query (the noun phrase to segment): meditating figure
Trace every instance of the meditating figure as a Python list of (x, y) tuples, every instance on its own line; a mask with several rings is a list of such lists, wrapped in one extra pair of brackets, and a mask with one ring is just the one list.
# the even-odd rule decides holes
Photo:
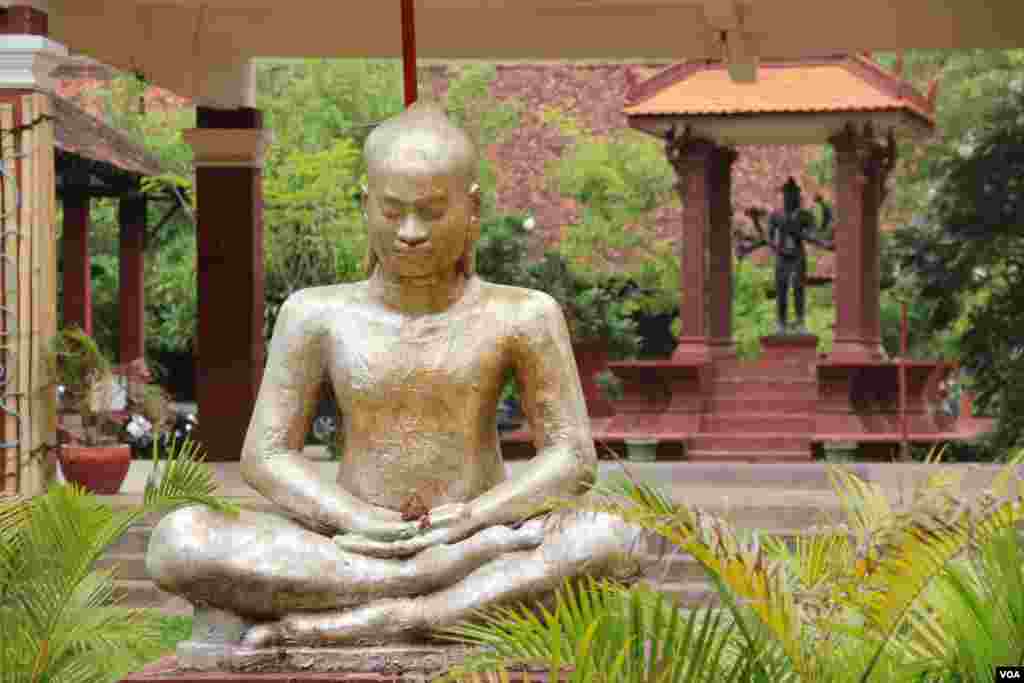
[[(153, 531), (146, 567), (159, 586), (204, 607), (230, 612), (252, 623), (240, 643), (251, 648), (286, 643), (313, 645), (413, 641), (471, 616), (475, 609), (544, 596), (570, 577), (586, 574), (627, 578), (638, 571), (633, 548), (640, 532), (608, 514), (545, 512), (545, 501), (581, 495), (596, 476), (596, 457), (565, 321), (557, 303), (545, 293), (483, 282), (474, 273), (474, 248), (479, 235), (478, 157), (474, 145), (435, 105), (417, 104), (373, 130), (364, 147), (369, 171), (362, 205), (369, 232), (368, 281), (307, 289), (292, 294), (280, 311), (240, 463), (244, 479), (288, 516), (246, 511), (234, 518), (201, 506), (184, 508), (163, 519)], [(322, 480), (301, 455), (323, 377), (329, 379), (343, 417), (343, 451), (337, 482)], [(496, 408), (504, 382), (512, 371), (516, 374), (538, 453), (516, 478), (507, 479), (496, 428)]]
[(815, 197), (815, 201), (822, 209), (822, 219), (820, 229), (813, 214), (802, 206), (801, 188), (791, 176), (781, 189), (783, 194), (783, 210), (770, 213), (767, 238), (760, 221), (765, 212), (761, 209), (751, 208), (746, 212), (754, 224), (758, 237), (738, 233), (737, 253), (740, 258), (761, 247), (768, 246), (774, 251), (777, 319), (778, 335), (784, 335), (790, 332), (788, 317), (789, 293), (792, 288), (796, 320), (793, 332), (799, 334), (808, 334), (805, 322), (805, 283), (807, 271), (806, 241), (828, 250), (834, 250), (834, 244), (816, 236), (827, 232), (832, 218), (831, 211), (820, 195)]

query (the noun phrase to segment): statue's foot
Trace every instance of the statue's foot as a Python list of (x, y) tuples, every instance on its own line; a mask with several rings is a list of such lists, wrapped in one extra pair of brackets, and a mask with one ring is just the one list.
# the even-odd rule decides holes
[(372, 645), (402, 640), (403, 635), (415, 635), (422, 629), (413, 609), (413, 599), (383, 599), (364, 606), (345, 611), (331, 612), (300, 613), (289, 616), (277, 621), (254, 626), (245, 633), (240, 644), (242, 648), (261, 649), (282, 645), (306, 646), (359, 645)]
[(240, 646), (244, 648), (258, 649), (262, 649), (278, 645), (284, 643), (284, 635), (282, 629), (282, 623), (280, 621), (254, 625), (244, 634), (240, 642)]

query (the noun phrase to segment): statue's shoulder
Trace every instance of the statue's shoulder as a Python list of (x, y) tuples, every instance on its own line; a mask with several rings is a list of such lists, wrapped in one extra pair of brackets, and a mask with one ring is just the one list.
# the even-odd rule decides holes
[(504, 319), (510, 323), (530, 325), (548, 321), (561, 314), (561, 308), (552, 296), (542, 291), (528, 288), (490, 283), (481, 280), (482, 298), (499, 311)]
[(329, 320), (350, 311), (366, 298), (366, 281), (360, 282), (344, 283), (306, 288), (293, 292), (286, 300), (282, 308), (296, 323), (308, 328), (326, 324)]

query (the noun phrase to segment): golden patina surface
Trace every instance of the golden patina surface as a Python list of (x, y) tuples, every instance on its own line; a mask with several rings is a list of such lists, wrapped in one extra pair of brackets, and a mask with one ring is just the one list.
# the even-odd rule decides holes
[[(368, 281), (297, 291), (281, 308), (242, 456), (242, 473), (252, 486), (282, 509), (288, 517), (250, 512), (232, 519), (203, 508), (186, 508), (166, 517), (154, 530), (147, 558), (149, 572), (163, 589), (258, 622), (244, 635), (246, 647), (288, 642), (316, 645), (416, 638), (467, 617), (477, 608), (544, 595), (570, 575), (633, 573), (634, 563), (624, 558), (639, 532), (605, 515), (537, 516), (545, 499), (580, 495), (597, 472), (586, 410), (562, 311), (545, 293), (487, 283), (475, 276), (473, 253), (479, 234), (479, 198), (475, 180), (477, 154), (472, 142), (433, 105), (419, 103), (375, 130), (366, 143), (369, 182), (363, 200), (369, 234)], [(322, 481), (300, 456), (323, 377), (329, 378), (344, 417), (342, 461), (337, 482)], [(496, 406), (505, 377), (515, 372), (538, 446), (538, 454), (521, 476), (506, 480), (496, 428)]]

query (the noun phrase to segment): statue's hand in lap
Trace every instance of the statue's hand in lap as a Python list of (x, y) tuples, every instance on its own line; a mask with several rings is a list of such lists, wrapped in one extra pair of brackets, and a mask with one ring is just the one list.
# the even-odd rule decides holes
[(464, 539), (472, 532), (469, 517), (469, 505), (462, 503), (450, 503), (435, 507), (429, 513), (419, 520), (405, 523), (408, 528), (396, 529), (396, 534), (391, 536), (375, 535), (366, 532), (341, 534), (334, 537), (335, 544), (343, 550), (372, 557), (385, 558), (397, 558), (415, 555), (431, 546), (454, 543)]
[(408, 539), (417, 535), (421, 529), (421, 524), (417, 521), (404, 521), (400, 513), (384, 509), (382, 513), (371, 516), (365, 516), (356, 520), (338, 536), (359, 537), (384, 542)]

